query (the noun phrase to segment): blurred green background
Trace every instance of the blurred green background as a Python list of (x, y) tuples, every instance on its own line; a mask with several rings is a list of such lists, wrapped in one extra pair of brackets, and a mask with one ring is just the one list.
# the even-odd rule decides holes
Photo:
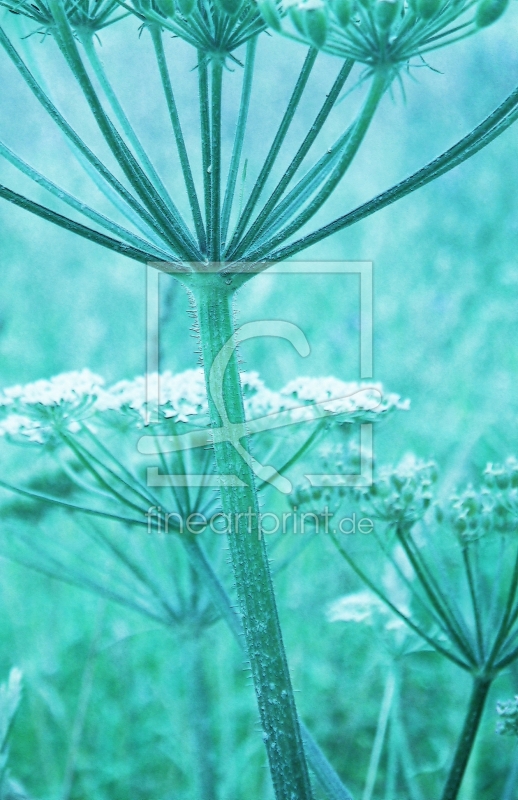
[[(409, 451), (439, 462), (442, 493), (475, 478), (487, 462), (516, 454), (517, 376), (518, 200), (517, 126), (465, 164), (431, 185), (306, 253), (304, 259), (366, 260), (374, 262), (375, 379), (411, 401), (411, 411), (394, 416), (376, 431), (376, 461), (396, 461)], [(83, 591), (2, 559), (0, 563), (0, 682), (14, 664), (25, 672), (25, 692), (12, 734), (10, 769), (34, 797), (57, 799), (203, 800), (196, 793), (196, 755), (192, 732), (192, 665), (186, 638)], [(143, 373), (145, 363), (145, 268), (75, 237), (2, 202), (0, 208), (2, 290), (0, 294), (0, 383), (2, 387), (88, 366), (111, 381)], [(357, 799), (361, 797), (389, 665), (386, 653), (363, 627), (326, 622), (327, 603), (359, 587), (328, 545), (319, 540), (296, 560), (278, 579), (279, 604), (300, 713)], [(513, 8), (498, 26), (430, 58), (431, 67), (416, 68), (384, 101), (352, 170), (321, 219), (342, 213), (413, 171), (465, 134), (499, 103), (518, 81), (517, 16)], [(246, 368), (256, 370), (276, 389), (300, 373), (358, 379), (358, 278), (260, 276), (239, 294), (240, 319), (283, 318), (299, 323), (312, 345), (312, 354), (304, 363), (281, 341), (250, 342), (242, 349)], [(221, 622), (204, 634), (201, 657), (207, 681), (206, 716), (221, 800), (266, 800), (272, 797), (252, 692), (242, 657)], [(414, 764), (415, 800), (438, 797), (467, 698), (468, 684), (464, 674), (428, 652), (407, 657), (401, 665), (401, 711)], [(146, 36), (137, 39), (136, 23), (127, 21), (102, 36), (102, 54), (122, 100), (157, 165), (181, 199), (172, 142)], [(38, 168), (102, 208), (107, 208), (2, 54), (1, 58), (2, 139)], [(276, 37), (261, 38), (246, 154), (249, 177), (257, 173), (304, 56), (298, 47)], [(518, 670), (515, 666), (499, 679), (490, 698), (480, 740), (465, 782), (462, 800), (510, 800), (518, 795), (504, 788), (517, 755), (513, 741), (495, 737), (495, 700), (518, 693)], [(197, 364), (186, 295), (172, 278), (162, 277), (162, 369), (182, 370)], [(50, 41), (34, 36), (24, 41), (68, 117), (96, 143), (95, 131)], [(27, 504), (13, 510), (3, 493), (3, 533), (23, 531), (41, 540), (74, 540), (82, 520), (59, 513), (38, 513)], [(188, 146), (195, 160), (199, 157), (192, 53), (183, 44), (170, 42), (170, 55)], [(279, 165), (300, 141), (330, 83), (331, 59), (322, 55)], [(1, 446), (1, 477), (16, 474), (21, 482), (37, 469), (34, 450)], [(360, 88), (341, 102), (322, 140), (327, 147), (345, 126), (362, 93)], [(225, 142), (230, 147), (241, 70), (227, 73)], [(387, 753), (383, 752), (374, 799), (410, 800), (403, 789), (388, 797), (384, 784)], [(22, 192), (28, 185), (5, 164), (1, 164), (1, 181)], [(29, 31), (7, 13), (9, 30)]]

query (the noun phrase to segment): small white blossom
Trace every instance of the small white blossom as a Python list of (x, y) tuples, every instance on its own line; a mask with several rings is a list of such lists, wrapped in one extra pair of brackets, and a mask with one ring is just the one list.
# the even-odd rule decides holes
[(103, 379), (85, 369), (61, 374), (47, 380), (43, 379), (23, 385), (18, 385), (5, 389), (0, 395), (0, 408), (9, 413), (0, 424), (0, 435), (13, 440), (38, 444), (44, 444), (54, 439), (57, 432), (77, 432), (81, 420), (92, 413), (95, 402), (102, 392)]
[(512, 700), (497, 702), (497, 713), (500, 718), (496, 728), (496, 732), (501, 735), (505, 735), (518, 736), (518, 695)]

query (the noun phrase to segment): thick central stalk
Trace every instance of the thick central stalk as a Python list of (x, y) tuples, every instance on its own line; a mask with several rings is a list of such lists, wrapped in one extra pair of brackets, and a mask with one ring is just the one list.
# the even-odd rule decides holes
[[(283, 643), (265, 545), (260, 533), (258, 500), (250, 461), (239, 452), (240, 445), (249, 454), (248, 439), (243, 434), (245, 421), (242, 393), (235, 345), (231, 290), (218, 275), (199, 275), (196, 286), (192, 287), (198, 318), (212, 429), (219, 432), (214, 445), (217, 470), (221, 477), (221, 500), (229, 525), (229, 544), (245, 638), (259, 709), (275, 792), (277, 800), (311, 800), (312, 795), (285, 652)], [(228, 358), (221, 358), (221, 352), (228, 353)], [(228, 433), (227, 441), (222, 432)]]

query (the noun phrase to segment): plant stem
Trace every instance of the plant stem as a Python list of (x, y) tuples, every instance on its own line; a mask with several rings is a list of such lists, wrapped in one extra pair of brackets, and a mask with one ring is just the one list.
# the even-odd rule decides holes
[(394, 672), (390, 671), (387, 677), (384, 693), (380, 709), (376, 733), (369, 764), (365, 788), (362, 796), (362, 800), (371, 800), (375, 786), (381, 756), (396, 686), (396, 681)]
[(213, 263), (219, 262), (221, 258), (221, 135), (222, 89), (223, 65), (221, 61), (215, 60), (212, 65), (212, 71), (211, 92), (212, 96), (211, 113), (211, 170), (210, 174), (211, 182), (211, 225), (210, 258)]
[[(229, 545), (248, 656), (254, 682), (275, 793), (277, 800), (311, 800), (312, 794), (288, 667), (283, 643), (265, 545), (258, 522), (259, 508), (247, 438), (241, 439), (231, 426), (245, 424), (245, 419), (238, 363), (234, 345), (234, 332), (231, 290), (218, 275), (199, 275), (192, 289), (198, 317), (212, 428), (227, 428), (228, 438), (215, 444), (216, 466), (221, 478), (221, 497), (223, 510), (230, 522)], [(223, 476), (237, 476), (242, 484), (236, 486)]]
[(468, 709), (453, 761), (442, 796), (441, 800), (456, 800), (458, 795), (468, 762), (478, 731), (488, 693), (492, 682), (491, 678), (477, 675), (474, 679), (472, 691)]
[(223, 206), (221, 226), (221, 233), (223, 245), (226, 241), (239, 169), (242, 153), (250, 101), (257, 44), (257, 38), (253, 38), (247, 43), (247, 47), (243, 80), (243, 84), (237, 125)]
[(239, 246), (239, 252), (244, 253), (248, 246), (252, 246), (257, 237), (274, 211), (276, 205), (282, 196), (322, 129), (337, 100), (340, 93), (352, 69), (354, 62), (348, 58), (343, 65), (322, 107), (304, 140), (292, 161), (262, 210)]
[(238, 225), (228, 248), (228, 252), (233, 252), (244, 232), (279, 153), (295, 114), (318, 54), (318, 50), (311, 48), (308, 53), (287, 108), (264, 164), (243, 212), (239, 220)]
[(515, 88), (498, 108), (468, 134), (446, 151), (419, 170), (397, 184), (330, 223), (267, 255), (271, 261), (284, 260), (297, 254), (336, 233), (370, 216), (446, 173), (481, 150), (496, 138), (518, 119), (518, 88)]
[(90, 31), (79, 37), (95, 75), (124, 133), (138, 158), (141, 165), (165, 202), (174, 216), (176, 209), (163, 182), (157, 172), (140, 141), (123, 108), (107, 76), (104, 68), (95, 48), (94, 41), (94, 34)]
[(211, 241), (211, 178), (210, 174), (211, 170), (211, 139), (209, 102), (208, 73), (207, 64), (201, 51), (198, 54), (198, 69), (199, 91), (200, 115), (201, 137), (202, 165), (204, 194), (205, 216), (205, 223), (207, 231), (209, 252), (212, 246)]
[(161, 29), (157, 26), (151, 25), (149, 27), (154, 47), (165, 97), (174, 134), (182, 171), (200, 247), (204, 253), (206, 249), (206, 236), (202, 217), (191, 168), (176, 104), (164, 49)]
[(201, 631), (192, 631), (196, 635), (189, 636), (189, 640), (186, 644), (188, 659), (188, 675), (187, 682), (189, 698), (189, 707), (190, 721), (193, 734), (195, 777), (194, 783), (196, 790), (193, 797), (205, 800), (216, 800), (217, 796), (216, 792), (217, 780), (214, 767), (214, 752), (210, 729), (209, 694), (203, 660)]
[(381, 99), (387, 87), (388, 79), (384, 72), (379, 72), (374, 75), (371, 86), (363, 107), (358, 116), (352, 130), (346, 146), (333, 172), (320, 191), (299, 216), (294, 219), (286, 228), (282, 230), (267, 244), (262, 246), (256, 251), (250, 254), (250, 258), (261, 258), (296, 232), (318, 212), (334, 191), (342, 179), (353, 160), (366, 134)]

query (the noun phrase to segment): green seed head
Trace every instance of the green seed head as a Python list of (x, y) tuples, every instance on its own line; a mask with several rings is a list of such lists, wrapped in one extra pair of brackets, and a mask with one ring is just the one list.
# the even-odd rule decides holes
[(234, 16), (238, 14), (241, 8), (242, 4), (242, 0), (214, 0), (223, 12), (231, 16)]
[(174, 17), (176, 10), (174, 0), (155, 0), (159, 11), (166, 17)]
[(190, 17), (194, 10), (196, 6), (196, 0), (177, 0), (179, 12), (186, 18)]
[(267, 25), (274, 30), (280, 32), (281, 30), (281, 19), (275, 0), (258, 0), (258, 7), (262, 17)]
[(478, 6), (475, 17), (475, 23), (480, 28), (486, 27), (497, 21), (502, 15), (506, 9), (508, 4), (508, 0), (482, 0)]
[(395, 0), (377, 0), (375, 7), (375, 17), (377, 24), (381, 31), (388, 31), (391, 27), (396, 18), (399, 11), (399, 3)]
[(442, 0), (417, 0), (416, 5), (416, 9), (419, 16), (426, 20), (430, 19), (435, 16), (440, 9), (442, 4)]
[(332, 8), (337, 19), (340, 25), (345, 28), (349, 25), (353, 12), (353, 4), (352, 0), (334, 0), (332, 4)]
[(303, 17), (305, 31), (308, 38), (315, 47), (319, 48), (323, 47), (327, 38), (328, 28), (328, 18), (326, 9), (323, 3), (318, 0), (310, 0), (305, 6)]

